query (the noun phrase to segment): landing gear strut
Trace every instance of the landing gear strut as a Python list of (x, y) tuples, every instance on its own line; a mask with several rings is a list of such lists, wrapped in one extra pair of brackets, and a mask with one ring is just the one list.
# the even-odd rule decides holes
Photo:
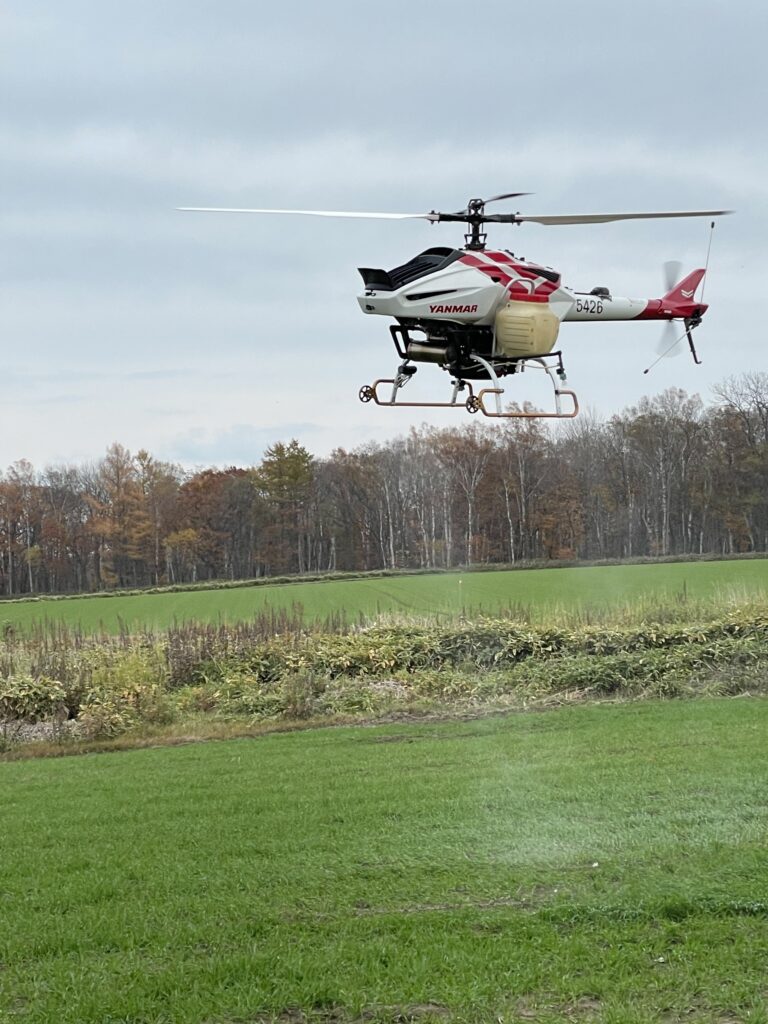
[(695, 365), (701, 365), (701, 361), (698, 357), (692, 336), (692, 330), (701, 323), (701, 318), (700, 316), (696, 318), (687, 319), (684, 321), (687, 340)]
[[(411, 402), (398, 400), (398, 393), (411, 379), (417, 371), (417, 367), (404, 363), (398, 369), (396, 376), (390, 379), (378, 379), (371, 385), (365, 385), (360, 389), (359, 396), (361, 402), (367, 403), (373, 400), (377, 405), (384, 406), (437, 408), (459, 408), (468, 407), (468, 403), (475, 398), (472, 386), (469, 382), (457, 379), (452, 380), (452, 393), (451, 400), (446, 402), (423, 402), (419, 401)], [(392, 385), (389, 398), (380, 397), (378, 391), (381, 386)], [(459, 400), (459, 395), (468, 389), (470, 397), (466, 402)]]

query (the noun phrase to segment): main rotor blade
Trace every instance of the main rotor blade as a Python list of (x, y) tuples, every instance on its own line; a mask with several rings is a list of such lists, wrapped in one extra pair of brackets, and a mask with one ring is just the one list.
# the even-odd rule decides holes
[(283, 209), (229, 208), (211, 208), (185, 207), (176, 209), (183, 212), (243, 213), (258, 214), (306, 215), (328, 217), (402, 220), (407, 219), (423, 219), (435, 222), (438, 218), (437, 213), (417, 214), (372, 212), (327, 211)]
[[(485, 200), (476, 200), (484, 206), (492, 202), (523, 196), (531, 195), (534, 193), (522, 192), (516, 192), (514, 193), (506, 193), (495, 195)], [(468, 218), (472, 216), (468, 207), (458, 211), (453, 211), (449, 214), (440, 214), (444, 219), (446, 216)]]
[(513, 193), (507, 193), (495, 195), (484, 201), (486, 204), (491, 202), (523, 196), (531, 195), (534, 193), (522, 192), (517, 192)]
[[(715, 211), (682, 211), (668, 212), (538, 216), (513, 213), (490, 214), (481, 218), (487, 223), (538, 223), (544, 225), (559, 225), (601, 223), (624, 220), (694, 217), (711, 217), (729, 214), (735, 212), (730, 210)], [(175, 209), (185, 212), (239, 213), (254, 214), (306, 215), (311, 216), (348, 218), (400, 220), (411, 219), (422, 219), (434, 223), (441, 221), (457, 222), (469, 220), (469, 211), (416, 213), (363, 212), (341, 211), (251, 208), (180, 207)], [(493, 196), (493, 200), (526, 194), (522, 193)]]
[(710, 211), (685, 211), (628, 213), (542, 216), (528, 215), (519, 215), (514, 218), (518, 222), (533, 222), (549, 226), (556, 225), (602, 223), (625, 220), (695, 217), (705, 216), (710, 217), (730, 214), (735, 211), (730, 210)]

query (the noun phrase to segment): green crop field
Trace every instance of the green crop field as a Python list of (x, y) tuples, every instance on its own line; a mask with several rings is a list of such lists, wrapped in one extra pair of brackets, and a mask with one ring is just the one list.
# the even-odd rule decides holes
[(768, 701), (745, 698), (575, 708), (480, 721), (326, 730), (166, 749), (0, 764), (0, 1020), (42, 1024), (300, 1022), (441, 1020), (445, 1021), (766, 1022), (768, 939)]
[(496, 613), (511, 608), (528, 610), (534, 615), (554, 609), (604, 608), (649, 599), (668, 601), (684, 594), (693, 599), (716, 599), (734, 592), (755, 597), (768, 595), (768, 559), (591, 567), (460, 573), (326, 581), (151, 594), (12, 602), (0, 603), (0, 627), (8, 623), (22, 628), (47, 619), (81, 626), (87, 630), (117, 631), (122, 623), (129, 628), (163, 629), (175, 621), (230, 622), (245, 620), (266, 610), (301, 606), (308, 622), (342, 612), (353, 620), (361, 615), (370, 617), (389, 612), (430, 617), (440, 613), (455, 615), (459, 611)]

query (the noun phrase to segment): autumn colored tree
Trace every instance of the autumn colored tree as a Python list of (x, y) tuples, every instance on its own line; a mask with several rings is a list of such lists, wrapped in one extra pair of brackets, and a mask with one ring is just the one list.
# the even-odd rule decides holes
[(493, 447), (491, 436), (482, 428), (473, 424), (463, 430), (453, 429), (437, 432), (434, 437), (438, 459), (448, 473), (455, 493), (463, 499), (465, 528), (462, 560), (469, 564), (473, 563), (478, 523), (477, 506), (477, 496)]
[(314, 477), (313, 456), (294, 439), (287, 444), (279, 442), (267, 448), (262, 462), (255, 475), (256, 484), (269, 509), (268, 520), (264, 533), (261, 551), (262, 560), (269, 574), (295, 572), (302, 573), (308, 570), (308, 539), (312, 530), (307, 515), (310, 502), (310, 493)]
[(205, 470), (191, 477), (179, 488), (179, 511), (176, 528), (169, 536), (166, 551), (175, 562), (176, 572), (185, 576), (190, 572), (193, 579), (238, 578), (259, 574), (258, 554), (261, 532), (265, 519), (265, 507), (260, 495), (255, 471), (232, 467), (226, 470)]
[(533, 419), (507, 420), (498, 434), (493, 470), (503, 502), (503, 517), (507, 542), (503, 547), (505, 554), (504, 560), (514, 563), (518, 560), (536, 557), (538, 539), (536, 533), (537, 507), (553, 471), (553, 446), (541, 421)]
[(178, 493), (183, 476), (180, 467), (154, 459), (146, 450), (142, 449), (136, 454), (135, 461), (138, 486), (141, 492), (141, 515), (135, 521), (135, 545), (148, 569), (151, 582), (156, 584), (162, 582), (167, 568), (164, 547), (164, 538), (171, 530), (174, 524)]

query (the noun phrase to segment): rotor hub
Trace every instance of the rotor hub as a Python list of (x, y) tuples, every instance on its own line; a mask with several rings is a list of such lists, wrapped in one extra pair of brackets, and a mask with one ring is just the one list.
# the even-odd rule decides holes
[(485, 223), (485, 200), (479, 199), (470, 199), (467, 205), (466, 222), (471, 230), (465, 234), (465, 248), (474, 251), (483, 251), (486, 245), (487, 235), (482, 229)]

